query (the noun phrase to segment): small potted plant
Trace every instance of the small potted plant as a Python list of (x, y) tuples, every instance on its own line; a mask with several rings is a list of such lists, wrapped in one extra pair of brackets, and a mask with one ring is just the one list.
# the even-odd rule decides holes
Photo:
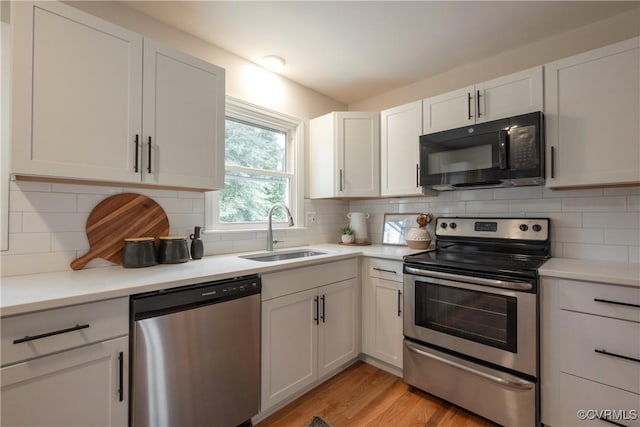
[(341, 238), (343, 244), (353, 244), (355, 241), (355, 235), (354, 230), (349, 227), (346, 227), (342, 229), (342, 233)]

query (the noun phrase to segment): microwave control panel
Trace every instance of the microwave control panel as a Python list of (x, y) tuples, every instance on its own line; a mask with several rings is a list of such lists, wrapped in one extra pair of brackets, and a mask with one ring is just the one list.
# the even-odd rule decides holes
[(536, 126), (525, 126), (521, 127), (512, 127), (509, 131), (509, 170), (523, 170), (537, 168), (539, 165), (539, 149), (536, 142)]

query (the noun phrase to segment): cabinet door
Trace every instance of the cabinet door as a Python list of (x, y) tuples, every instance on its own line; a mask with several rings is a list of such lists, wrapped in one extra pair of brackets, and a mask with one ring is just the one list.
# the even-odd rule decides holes
[(106, 341), (1, 368), (1, 424), (9, 426), (126, 426), (128, 422), (128, 337), (123, 337)]
[(433, 133), (440, 131), (469, 125), (475, 123), (475, 98), (474, 85), (461, 89), (436, 96), (423, 100), (423, 134)]
[(640, 182), (640, 82), (640, 38), (635, 38), (545, 65), (545, 116), (547, 127), (547, 187), (558, 187), (608, 185)]
[(370, 327), (370, 355), (378, 359), (402, 369), (403, 318), (402, 311), (402, 283), (370, 277), (372, 314)]
[(359, 112), (336, 113), (336, 135), (338, 159), (337, 181), (338, 185), (336, 196), (350, 196), (363, 197), (379, 195), (379, 175), (380, 165), (379, 148), (380, 144), (379, 113)]
[(13, 155), (12, 172), (19, 174), (125, 182), (140, 182), (141, 178), (136, 163), (140, 153), (134, 139), (141, 134), (142, 94), (142, 37), (138, 35), (67, 6), (56, 2), (28, 3), (16, 2), (11, 5), (14, 9), (14, 56)]
[(475, 85), (476, 116), (476, 123), (495, 120), (532, 112), (543, 110), (543, 68), (540, 66), (481, 83)]
[(345, 281), (323, 286), (318, 289), (320, 304), (318, 339), (318, 375), (321, 376), (357, 357), (359, 353), (358, 314), (358, 279), (350, 279)]
[(262, 388), (261, 407), (262, 411), (281, 401), (315, 381), (317, 377), (317, 310), (317, 289), (313, 289), (262, 302)]
[(144, 158), (145, 162), (143, 174), (145, 182), (164, 185), (205, 189), (221, 189), (224, 185), (224, 148), (225, 74), (223, 69), (145, 38), (144, 45)]
[[(417, 101), (380, 112), (381, 114), (381, 196), (398, 196), (421, 195), (422, 191), (419, 182), (419, 137), (422, 133), (422, 101)], [(411, 166), (415, 165), (415, 169)]]

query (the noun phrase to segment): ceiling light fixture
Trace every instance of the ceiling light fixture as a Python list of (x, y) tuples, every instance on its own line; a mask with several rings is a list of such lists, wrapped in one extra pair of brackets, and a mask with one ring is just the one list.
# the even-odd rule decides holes
[(277, 72), (281, 71), (284, 67), (285, 63), (284, 59), (278, 56), (272, 55), (267, 56), (263, 57), (261, 62), (262, 66), (272, 71)]

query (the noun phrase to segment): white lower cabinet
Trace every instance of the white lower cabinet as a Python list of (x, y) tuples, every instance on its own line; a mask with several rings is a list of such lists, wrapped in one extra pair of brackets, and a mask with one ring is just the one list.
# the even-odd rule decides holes
[(392, 261), (372, 258), (364, 261), (363, 272), (363, 353), (398, 368), (402, 370), (403, 354), (402, 350), (403, 336), (402, 293), (403, 286), (402, 277), (402, 262)]
[(640, 289), (603, 283), (585, 282), (556, 278), (542, 277), (541, 300), (541, 399), (542, 421), (546, 426), (605, 426), (610, 424), (640, 427)]
[(128, 298), (111, 300), (3, 318), (1, 324), (2, 329), (1, 401), (0, 425), (7, 426), (126, 426), (128, 422), (128, 370), (129, 350), (128, 327)]
[(265, 411), (311, 385), (323, 377), (357, 357), (360, 351), (359, 319), (357, 260), (353, 259), (263, 275), (262, 312), (262, 378), (261, 411)]

